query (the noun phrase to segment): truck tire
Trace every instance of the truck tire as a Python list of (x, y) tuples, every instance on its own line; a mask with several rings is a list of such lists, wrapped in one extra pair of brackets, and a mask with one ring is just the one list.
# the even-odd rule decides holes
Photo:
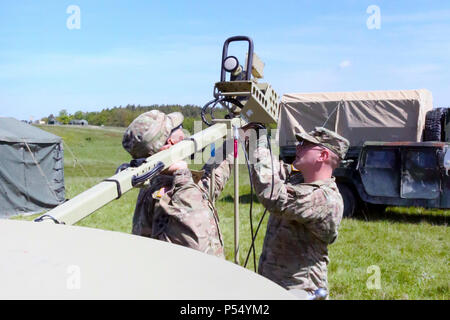
[(341, 183), (337, 183), (338, 188), (342, 196), (344, 204), (344, 208), (343, 217), (347, 218), (351, 218), (355, 214), (357, 206), (357, 198), (354, 192), (351, 187), (347, 184)]
[(423, 141), (443, 141), (444, 127), (444, 122), (445, 114), (443, 108), (438, 108), (427, 112), (425, 120), (425, 126), (423, 134)]

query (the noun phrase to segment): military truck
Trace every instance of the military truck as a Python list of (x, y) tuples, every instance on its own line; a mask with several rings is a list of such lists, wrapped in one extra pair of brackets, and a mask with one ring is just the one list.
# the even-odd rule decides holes
[(350, 217), (361, 209), (371, 210), (384, 208), (388, 206), (413, 206), (446, 209), (450, 208), (450, 108), (433, 108), (431, 91), (423, 89), (418, 90), (308, 93), (286, 94), (282, 97), (280, 105), (280, 119), (278, 123), (278, 139), (280, 147), (280, 159), (291, 164), (295, 157), (296, 132), (307, 132), (318, 126), (323, 126), (344, 136), (350, 141), (350, 148), (345, 159), (333, 173), (344, 200), (344, 216)]

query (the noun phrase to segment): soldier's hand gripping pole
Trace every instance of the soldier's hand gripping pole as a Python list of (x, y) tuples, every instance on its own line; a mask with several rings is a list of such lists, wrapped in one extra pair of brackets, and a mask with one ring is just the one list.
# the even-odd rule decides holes
[[(62, 223), (70, 225), (74, 224), (108, 203), (118, 198), (123, 194), (133, 188), (132, 182), (134, 177), (142, 176), (148, 173), (158, 165), (158, 171), (164, 170), (176, 162), (182, 160), (199, 151), (210, 144), (226, 136), (227, 134), (227, 123), (217, 123), (206, 129), (191, 136), (189, 140), (185, 140), (180, 142), (168, 149), (161, 151), (145, 160), (140, 166), (127, 168), (102, 182), (76, 196), (72, 199), (51, 210), (44, 215), (39, 217), (34, 221), (41, 222)], [(234, 119), (230, 121), (239, 121), (239, 119)]]

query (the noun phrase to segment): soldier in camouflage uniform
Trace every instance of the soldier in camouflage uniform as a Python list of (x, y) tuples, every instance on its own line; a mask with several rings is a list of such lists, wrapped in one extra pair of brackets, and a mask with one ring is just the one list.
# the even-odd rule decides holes
[(271, 159), (266, 136), (260, 137), (253, 155), (255, 163), (252, 167), (252, 179), (258, 198), (271, 214), (268, 223), (261, 256), (259, 262), (259, 273), (287, 289), (304, 290), (310, 294), (319, 288), (327, 289), (327, 266), (329, 262), (327, 246), (336, 240), (343, 213), (343, 200), (336, 185), (332, 172), (344, 157), (348, 149), (349, 143), (346, 139), (331, 131), (320, 127), (309, 133), (300, 133), (295, 135), (299, 142), (296, 152), (296, 159), (290, 167), (275, 158)]
[[(215, 169), (215, 177), (214, 195), (218, 197), (230, 175), (230, 168), (232, 161), (232, 154), (227, 154), (221, 159), (210, 158), (202, 171), (192, 171), (187, 168), (186, 162), (182, 161), (174, 164), (150, 181), (150, 185), (140, 190), (133, 218), (132, 233), (138, 235), (161, 240), (195, 249), (205, 253), (224, 258), (224, 245), (219, 226), (219, 218), (209, 195), (209, 190), (212, 169)], [(184, 119), (181, 113), (175, 112), (167, 115), (157, 110), (152, 110), (141, 115), (134, 120), (127, 129), (123, 137), (123, 147), (135, 158), (145, 158), (168, 148), (181, 141), (185, 138), (181, 126)], [(219, 149), (216, 154), (223, 156), (223, 150)]]

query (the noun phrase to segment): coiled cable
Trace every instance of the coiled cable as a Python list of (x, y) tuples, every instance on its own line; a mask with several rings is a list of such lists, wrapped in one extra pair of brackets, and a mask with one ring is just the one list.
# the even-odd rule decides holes
[(214, 99), (205, 104), (201, 111), (201, 117), (203, 122), (208, 126), (210, 126), (214, 124), (206, 119), (206, 113), (209, 106), (212, 105), (212, 107), (210, 107), (210, 115), (212, 120), (214, 120), (215, 119), (213, 113), (214, 109), (218, 103), (220, 103), (225, 106), (229, 112), (229, 114), (233, 116), (234, 114), (234, 110), (229, 107), (225, 104), (221, 103), (230, 103), (241, 109), (245, 108), (244, 107), (241, 102), (237, 99), (232, 97), (218, 97)]

